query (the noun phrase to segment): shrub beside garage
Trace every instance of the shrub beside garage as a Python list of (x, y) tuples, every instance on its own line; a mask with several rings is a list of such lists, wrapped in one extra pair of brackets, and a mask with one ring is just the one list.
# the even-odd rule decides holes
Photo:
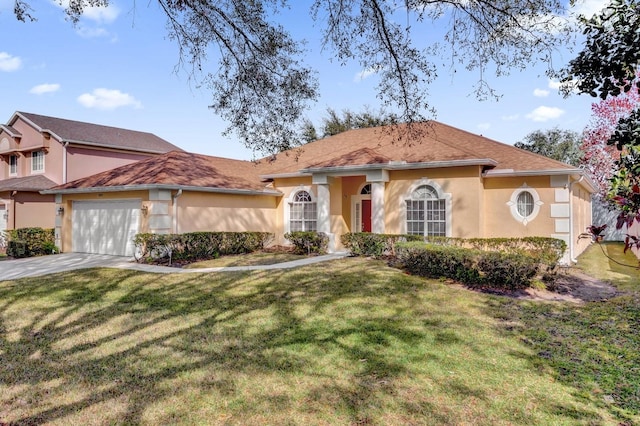
[(55, 244), (55, 235), (53, 229), (45, 229), (36, 227), (30, 228), (21, 228), (14, 230), (9, 230), (5, 231), (8, 237), (7, 248), (6, 254), (11, 257), (20, 258), (46, 255), (51, 254), (58, 253), (58, 249)]

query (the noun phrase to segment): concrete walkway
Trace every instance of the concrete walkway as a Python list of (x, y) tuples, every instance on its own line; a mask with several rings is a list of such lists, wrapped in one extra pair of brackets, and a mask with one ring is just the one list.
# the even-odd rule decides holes
[(339, 253), (310, 257), (288, 262), (267, 265), (183, 269), (164, 266), (141, 264), (128, 257), (79, 253), (64, 253), (55, 255), (0, 261), (0, 281), (39, 276), (55, 273), (88, 268), (100, 267), (126, 269), (154, 273), (198, 273), (267, 270), (288, 269), (346, 257), (348, 253)]

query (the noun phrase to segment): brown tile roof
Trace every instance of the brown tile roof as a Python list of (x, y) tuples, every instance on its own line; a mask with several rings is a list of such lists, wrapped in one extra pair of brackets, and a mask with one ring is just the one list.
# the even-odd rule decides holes
[(117, 188), (128, 187), (133, 190), (137, 187), (198, 187), (203, 189), (220, 190), (256, 191), (260, 192), (275, 193), (267, 188), (267, 184), (261, 181), (259, 177), (259, 168), (252, 162), (189, 153), (182, 151), (173, 151), (168, 153), (153, 157), (55, 187), (52, 192), (63, 190), (73, 190), (93, 188)]
[(0, 180), (0, 192), (9, 191), (15, 191), (36, 192), (54, 187), (57, 184), (42, 175), (34, 175), (25, 177), (12, 178), (4, 180)]
[(149, 133), (89, 123), (58, 118), (23, 112), (16, 112), (7, 126), (13, 125), (20, 116), (35, 127), (38, 131), (47, 130), (59, 141), (88, 145), (153, 153), (163, 153), (175, 150), (180, 150), (180, 148), (153, 134)]
[[(394, 130), (378, 127), (352, 130), (330, 137), (318, 140), (294, 149), (260, 160), (266, 175), (272, 175), (292, 173), (309, 168), (351, 166), (378, 164), (393, 162), (420, 163), (458, 161), (485, 163), (487, 159), (496, 162), (495, 169), (510, 169), (522, 171), (569, 169), (576, 168), (563, 163), (434, 121), (414, 125), (413, 129), (409, 130), (406, 125), (400, 125)], [(407, 143), (406, 132), (412, 132), (416, 137)]]

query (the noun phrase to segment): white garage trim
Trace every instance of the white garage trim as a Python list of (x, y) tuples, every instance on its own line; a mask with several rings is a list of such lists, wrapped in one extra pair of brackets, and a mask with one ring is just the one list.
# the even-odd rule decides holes
[(77, 252), (129, 256), (133, 256), (134, 250), (133, 238), (139, 230), (141, 202), (140, 198), (123, 200), (79, 201), (74, 201), (72, 205), (72, 251)]

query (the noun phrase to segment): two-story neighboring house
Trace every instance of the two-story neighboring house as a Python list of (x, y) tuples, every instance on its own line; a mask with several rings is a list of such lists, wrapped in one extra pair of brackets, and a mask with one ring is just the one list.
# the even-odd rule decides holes
[(53, 195), (42, 195), (39, 191), (167, 152), (181, 149), (151, 133), (142, 132), (16, 111), (6, 124), (0, 126), (0, 230), (34, 227), (53, 228), (57, 212)]

